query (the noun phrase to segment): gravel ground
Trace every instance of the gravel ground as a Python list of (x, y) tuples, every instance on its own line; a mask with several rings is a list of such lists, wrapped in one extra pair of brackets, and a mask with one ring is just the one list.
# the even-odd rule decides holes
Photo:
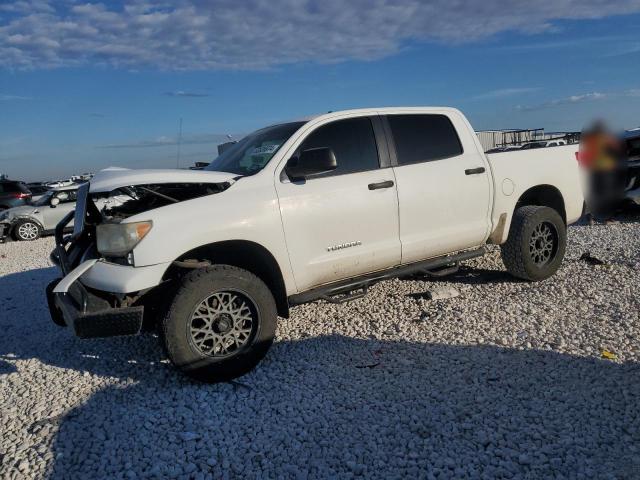
[[(397, 280), (377, 284), (365, 298), (340, 306), (320, 302), (293, 309), (291, 319), (279, 323), (276, 344), (258, 369), (233, 384), (199, 385), (179, 376), (163, 358), (154, 336), (81, 341), (50, 322), (45, 305), (43, 287), (56, 275), (47, 258), (53, 244), (52, 239), (0, 245), (0, 330), (0, 478), (394, 478), (640, 478), (640, 231), (638, 221), (627, 217), (620, 224), (571, 227), (566, 261), (556, 277), (536, 285), (515, 281), (505, 274), (496, 248), (484, 258), (469, 262), (460, 273), (441, 281)], [(433, 300), (421, 299), (419, 293), (451, 286), (460, 293), (456, 298)], [(594, 265), (579, 258), (586, 250), (606, 264)], [(603, 358), (603, 350), (616, 355), (612, 360)]]

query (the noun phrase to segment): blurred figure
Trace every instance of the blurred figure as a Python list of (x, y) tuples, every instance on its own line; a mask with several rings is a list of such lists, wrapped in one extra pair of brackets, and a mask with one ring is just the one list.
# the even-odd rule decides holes
[(590, 224), (595, 220), (607, 223), (611, 219), (624, 196), (624, 189), (626, 176), (624, 159), (625, 151), (623, 142), (607, 128), (604, 122), (596, 121), (589, 127), (583, 130), (580, 141), (578, 160), (585, 174), (586, 185), (585, 198), (587, 212), (590, 216)]

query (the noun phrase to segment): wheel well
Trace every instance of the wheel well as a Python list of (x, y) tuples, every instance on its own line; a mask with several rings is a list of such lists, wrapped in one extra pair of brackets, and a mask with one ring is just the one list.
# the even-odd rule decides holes
[(562, 194), (556, 187), (549, 185), (539, 185), (526, 190), (520, 197), (516, 205), (516, 209), (522, 206), (530, 205), (545, 206), (556, 210), (566, 224), (566, 213), (564, 201)]
[[(232, 240), (203, 245), (185, 253), (175, 260), (181, 261), (186, 260), (211, 261), (211, 263), (231, 265), (249, 271), (264, 281), (271, 291), (275, 300), (279, 316), (289, 318), (289, 308), (284, 281), (279, 265), (271, 253), (264, 247), (254, 242), (242, 240)], [(164, 274), (164, 279), (175, 278), (186, 269), (173, 265)]]
[(38, 225), (41, 230), (41, 231), (45, 231), (43, 224), (39, 221), (33, 218), (29, 217), (16, 217), (10, 227), (11, 231), (14, 231), (16, 227), (20, 221), (28, 221), (37, 225)]

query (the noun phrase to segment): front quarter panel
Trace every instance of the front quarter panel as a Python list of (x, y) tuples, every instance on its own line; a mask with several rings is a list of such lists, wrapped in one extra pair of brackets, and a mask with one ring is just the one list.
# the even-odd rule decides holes
[(132, 216), (126, 222), (149, 220), (153, 221), (153, 228), (145, 238), (137, 245), (133, 252), (136, 267), (171, 262), (192, 249), (212, 243), (231, 240), (243, 240), (255, 242), (268, 250), (274, 257), (280, 267), (288, 294), (296, 293), (287, 252), (276, 194), (272, 178), (263, 172), (253, 176), (241, 178), (228, 189), (223, 192), (174, 204)]

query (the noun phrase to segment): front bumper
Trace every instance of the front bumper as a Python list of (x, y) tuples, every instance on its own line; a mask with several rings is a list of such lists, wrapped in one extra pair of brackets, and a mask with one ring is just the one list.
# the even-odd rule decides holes
[(144, 306), (124, 307), (113, 307), (110, 302), (86, 289), (79, 281), (73, 281), (67, 288), (67, 292), (56, 292), (56, 287), (62, 280), (56, 280), (47, 287), (47, 299), (52, 319), (56, 324), (65, 325), (72, 327), (76, 335), (81, 338), (91, 338), (138, 334), (142, 329)]
[[(160, 269), (153, 270), (154, 275), (149, 275), (149, 270), (126, 266), (110, 264), (99, 259), (95, 246), (95, 222), (85, 225), (85, 221), (97, 221), (99, 214), (95, 206), (88, 197), (88, 185), (80, 187), (75, 212), (70, 212), (55, 228), (56, 249), (52, 254), (52, 259), (61, 269), (64, 277), (51, 283), (46, 290), (48, 304), (52, 319), (55, 323), (72, 327), (76, 335), (82, 338), (104, 337), (122, 335), (134, 335), (139, 333), (143, 324), (144, 306), (131, 306), (125, 302), (127, 294), (153, 287), (159, 283), (164, 272), (156, 274)], [(65, 236), (64, 231), (73, 218), (75, 228), (73, 234)]]
[(11, 230), (11, 224), (8, 222), (0, 222), (0, 242), (2, 242), (8, 237)]

